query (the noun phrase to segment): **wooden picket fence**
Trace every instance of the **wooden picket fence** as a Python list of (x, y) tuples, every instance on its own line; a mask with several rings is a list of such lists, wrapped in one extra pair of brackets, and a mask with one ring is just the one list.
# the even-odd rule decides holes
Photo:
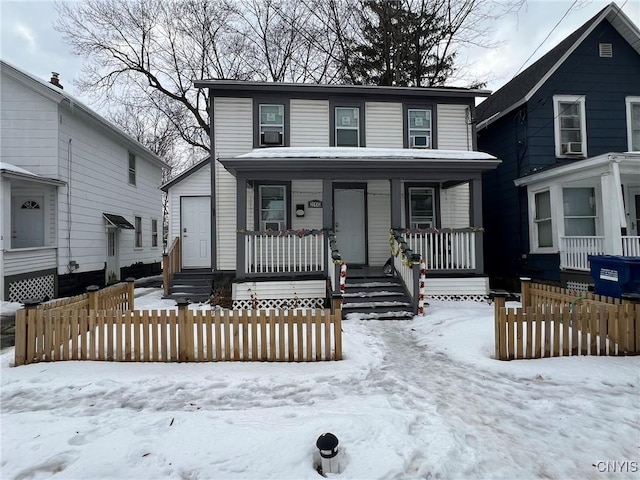
[(342, 360), (341, 311), (320, 310), (294, 311), (197, 311), (181, 308), (176, 311), (65, 310), (61, 309), (49, 311), (36, 308), (18, 310), (16, 320), (16, 366), (43, 361), (84, 360), (159, 362), (248, 361), (311, 361)]
[(522, 308), (505, 308), (504, 296), (496, 295), (494, 312), (495, 326), (495, 358), (500, 360), (529, 359), (576, 355), (640, 355), (640, 304), (583, 292), (576, 292), (549, 285), (530, 283), (526, 278), (522, 284)]
[(92, 309), (98, 310), (133, 310), (134, 306), (134, 281), (132, 279), (124, 283), (120, 283), (100, 289), (89, 287), (86, 293), (70, 297), (66, 297), (52, 300), (38, 304), (36, 308), (49, 311), (52, 310), (65, 310), (69, 311), (80, 310), (88, 311)]

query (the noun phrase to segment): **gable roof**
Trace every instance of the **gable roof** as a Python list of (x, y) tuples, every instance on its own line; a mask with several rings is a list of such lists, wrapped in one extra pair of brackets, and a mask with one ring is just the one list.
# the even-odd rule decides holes
[(477, 106), (476, 111), (477, 130), (482, 129), (500, 118), (529, 100), (566, 59), (599, 24), (607, 20), (634, 49), (640, 54), (640, 30), (624, 13), (615, 3), (611, 3), (599, 12), (562, 41), (555, 47)]
[(168, 181), (161, 185), (160, 189), (165, 192), (167, 192), (169, 188), (185, 179), (198, 171), (202, 168), (210, 164), (210, 156), (207, 156), (199, 161)]
[(135, 153), (143, 155), (154, 164), (164, 169), (170, 169), (170, 166), (157, 155), (111, 122), (107, 120), (96, 112), (73, 97), (60, 88), (38, 78), (10, 64), (3, 60), (0, 60), (0, 69), (2, 73), (8, 75), (15, 80), (39, 94), (59, 105), (65, 103), (73, 110), (77, 110), (82, 112), (99, 125), (118, 138), (130, 149)]

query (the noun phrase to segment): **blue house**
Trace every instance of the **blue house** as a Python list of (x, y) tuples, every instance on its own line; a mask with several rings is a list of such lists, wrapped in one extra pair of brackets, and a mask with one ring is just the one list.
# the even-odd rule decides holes
[(536, 62), (497, 91), (477, 107), (478, 148), (503, 160), (497, 169), (483, 173), (483, 212), (485, 229), (485, 266), (494, 287), (516, 289), (519, 275), (581, 290), (590, 285), (588, 254), (640, 255), (640, 29), (612, 2)]

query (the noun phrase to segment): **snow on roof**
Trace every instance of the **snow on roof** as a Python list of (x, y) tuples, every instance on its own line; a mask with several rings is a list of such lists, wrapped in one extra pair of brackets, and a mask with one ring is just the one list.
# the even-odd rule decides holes
[(12, 172), (25, 175), (39, 177), (39, 175), (19, 167), (4, 162), (0, 162), (0, 170), (3, 171)]
[(495, 156), (482, 152), (474, 151), (452, 150), (420, 149), (388, 148), (350, 147), (275, 147), (255, 149), (248, 153), (235, 157), (240, 159), (245, 158), (404, 158), (427, 159), (448, 159), (471, 160), (496, 160)]

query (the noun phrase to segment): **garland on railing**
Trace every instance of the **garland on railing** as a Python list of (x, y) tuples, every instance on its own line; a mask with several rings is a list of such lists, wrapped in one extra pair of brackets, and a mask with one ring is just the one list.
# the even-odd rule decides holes
[(389, 242), (392, 256), (397, 257), (399, 253), (403, 253), (403, 257), (402, 261), (403, 265), (407, 266), (411, 268), (415, 265), (419, 263), (419, 259), (414, 257), (412, 250), (407, 247), (406, 241), (404, 239), (398, 240), (396, 233), (399, 237), (401, 229), (395, 229), (391, 228), (390, 231), (390, 238)]
[(418, 315), (423, 316), (424, 314), (425, 285), (426, 283), (426, 266), (425, 262), (423, 258), (421, 258), (420, 265), (419, 293), (418, 300)]
[(294, 235), (300, 238), (311, 235), (324, 235), (329, 229), (299, 229), (297, 230), (289, 229), (277, 231), (273, 230), (257, 231), (248, 231), (245, 229), (237, 229), (236, 232), (244, 234), (247, 233), (254, 233), (257, 235), (267, 235), (281, 237), (285, 237)]
[[(403, 233), (410, 234), (414, 233), (423, 234), (436, 233), (434, 234), (447, 233), (453, 233), (476, 232), (484, 232), (484, 227), (471, 227), (451, 228), (447, 227), (443, 228), (436, 228), (432, 227), (424, 229), (416, 228), (406, 228)], [(396, 229), (396, 230), (400, 231), (400, 229)]]
[(342, 262), (341, 265), (340, 271), (340, 275), (339, 288), (341, 293), (345, 293), (346, 287), (347, 266), (346, 262)]

